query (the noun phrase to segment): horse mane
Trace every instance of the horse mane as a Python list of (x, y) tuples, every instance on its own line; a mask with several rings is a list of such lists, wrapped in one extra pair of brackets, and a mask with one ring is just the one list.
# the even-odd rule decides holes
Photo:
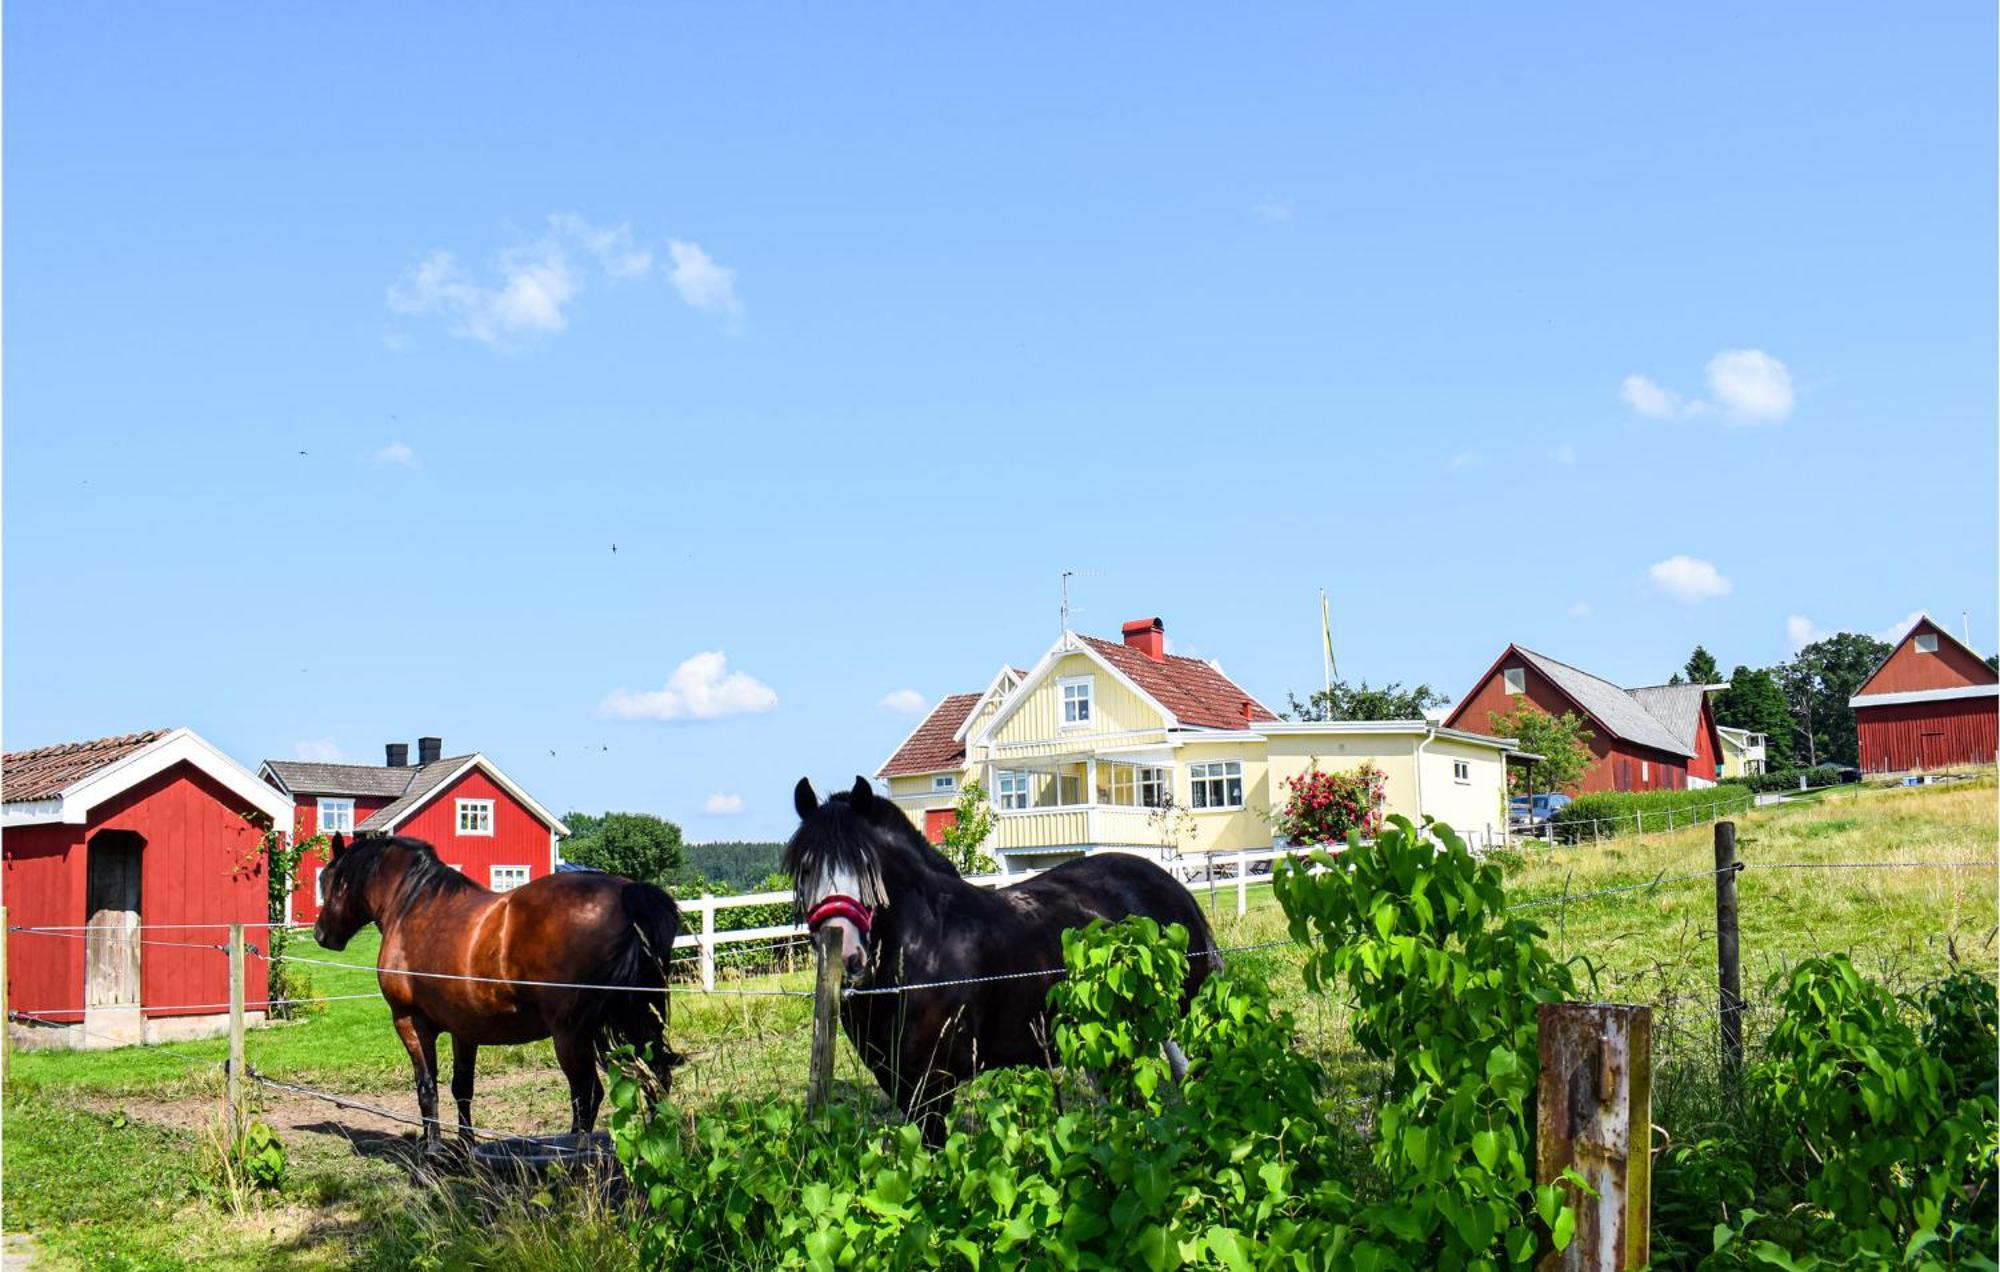
[(425, 841), (405, 836), (390, 836), (356, 840), (347, 846), (337, 865), (357, 861), (347, 869), (364, 874), (372, 873), (382, 855), (392, 848), (403, 848), (409, 853), (410, 863), (395, 897), (390, 902), (390, 913), (377, 917), (381, 920), (399, 919), (429, 900), (470, 890), (481, 890), (477, 884), (441, 861), (432, 845)]
[(786, 844), (781, 865), (797, 884), (838, 871), (852, 875), (866, 894), (858, 900), (879, 909), (891, 902), (883, 879), (927, 875), (938, 881), (960, 881), (958, 870), (929, 844), (897, 807), (880, 797), (870, 798), (866, 808), (857, 807), (849, 792), (837, 792), (801, 823)]

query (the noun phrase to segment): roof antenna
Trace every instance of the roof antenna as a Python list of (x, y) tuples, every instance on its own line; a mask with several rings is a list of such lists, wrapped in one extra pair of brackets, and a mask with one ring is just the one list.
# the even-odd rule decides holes
[(1967, 648), (1972, 648), (1969, 626), (1969, 611), (1962, 610), (1961, 619), (1961, 625), (1963, 637), (1963, 642)]
[(1069, 620), (1070, 612), (1070, 607), (1068, 595), (1068, 581), (1076, 571), (1064, 569), (1061, 573), (1061, 585), (1060, 624), (1062, 637), (1067, 638), (1070, 626)]

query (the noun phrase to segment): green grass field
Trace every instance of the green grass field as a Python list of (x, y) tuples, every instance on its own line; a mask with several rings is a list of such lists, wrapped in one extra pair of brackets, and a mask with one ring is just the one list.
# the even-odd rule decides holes
[[(277, 1130), (292, 1159), (285, 1188), (236, 1215), (218, 1181), (209, 1139), (220, 1108), (222, 1041), (106, 1052), (16, 1054), (5, 1094), (5, 1229), (35, 1234), (46, 1266), (307, 1268), (352, 1266), (392, 1217), (425, 1207), (408, 1178), (415, 1128), (293, 1095), (259, 1090), (260, 1115)], [(1915, 987), (1957, 960), (1990, 970), (1996, 961), (1995, 788), (1991, 778), (1947, 787), (1846, 789), (1740, 817), (1742, 959), (1753, 1046), (1767, 983), (1805, 955), (1839, 951), (1898, 987)], [(1656, 1066), (1670, 1090), (1675, 1065), (1697, 1068), (1714, 1057), (1716, 992), (1711, 828), (1567, 848), (1533, 847), (1508, 860), (1512, 900), (1531, 911), (1600, 999), (1655, 1005)], [(681, 1073), (675, 1099), (691, 1108), (727, 1095), (795, 1099), (804, 1089), (810, 1005), (800, 998), (676, 995), (671, 1036), (692, 1061)], [(415, 1115), (408, 1063), (378, 998), (329, 1003), (322, 1015), (252, 1031), (249, 1058), (258, 1071)], [(567, 1126), (566, 1092), (547, 1044), (482, 1050), (478, 1122), (510, 1131), (557, 1131)], [(1302, 990), (1297, 950), (1284, 947), (1229, 955), (1230, 974), (1263, 977), (1298, 1018), (1300, 1046), (1321, 1055), (1337, 1076), (1356, 1072), (1341, 1004)], [(1250, 887), (1248, 913), (1237, 917), (1234, 881), (1217, 881), (1214, 924), (1223, 947), (1283, 941), (1286, 928), (1266, 883)], [(371, 993), (372, 936), (328, 957), (343, 967), (311, 969), (318, 994)], [(853, 1098), (878, 1102), (843, 1042), (841, 1086)], [(730, 983), (742, 988), (806, 987), (803, 972)], [(631, 1253), (610, 1250), (575, 1266), (628, 1266)]]

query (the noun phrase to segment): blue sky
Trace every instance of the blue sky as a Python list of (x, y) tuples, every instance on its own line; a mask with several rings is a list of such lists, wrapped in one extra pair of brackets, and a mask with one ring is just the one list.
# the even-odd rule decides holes
[(1728, 666), (1775, 662), (1812, 631), (1882, 631), (1922, 607), (1995, 647), (1994, 12), (1977, 6), (1722, 6), (1213, 10), (677, 8), (238, 8), (11, 6), (5, 25), (5, 744), (15, 746), (187, 723), (246, 761), (311, 753), (379, 762), (381, 742), (432, 732), (487, 753), (556, 807), (652, 809), (701, 839), (784, 835), (793, 780), (870, 772), (914, 722), (883, 700), (980, 687), (1001, 661), (1030, 662), (1056, 635), (1058, 573), (1071, 568), (1080, 631), (1148, 614), (1268, 701), (1318, 683), (1317, 588), (1330, 590), (1343, 672), (1461, 690), (1512, 639), (1631, 684), (1665, 679), (1699, 640)]

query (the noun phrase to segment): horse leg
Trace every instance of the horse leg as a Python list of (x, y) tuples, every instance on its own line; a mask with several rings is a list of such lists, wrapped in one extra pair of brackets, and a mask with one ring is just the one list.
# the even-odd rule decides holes
[(592, 1129), (603, 1091), (597, 1068), (597, 1043), (586, 1030), (566, 1029), (555, 1033), (554, 1044), (558, 1062), (569, 1083), (573, 1116), (571, 1134), (580, 1136), (586, 1134)]
[(394, 1025), (410, 1056), (413, 1066), (422, 1127), (422, 1151), (427, 1158), (442, 1153), (441, 1127), (438, 1119), (436, 1041), (438, 1031), (429, 1021), (414, 1015), (396, 1017)]
[(478, 1048), (477, 1044), (464, 1042), (454, 1033), (453, 1038), (454, 1069), (451, 1086), (458, 1113), (458, 1133), (463, 1148), (470, 1153), (474, 1142), (472, 1128), (471, 1109)]

